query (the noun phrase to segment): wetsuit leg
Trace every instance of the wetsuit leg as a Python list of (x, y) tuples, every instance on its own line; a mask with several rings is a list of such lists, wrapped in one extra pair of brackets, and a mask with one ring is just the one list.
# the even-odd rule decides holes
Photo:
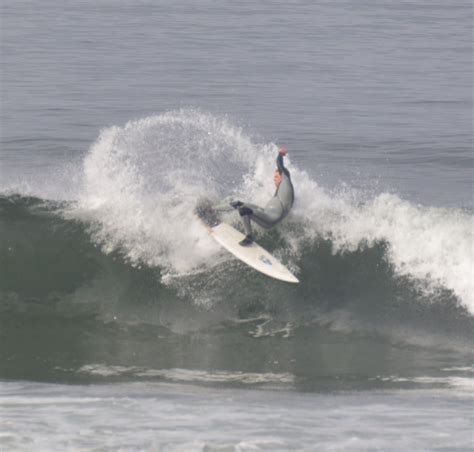
[(245, 203), (239, 208), (239, 212), (241, 216), (245, 229), (247, 235), (252, 235), (251, 220), (267, 230), (277, 224), (280, 218), (278, 212), (268, 211), (268, 212), (260, 207), (249, 203)]
[(251, 226), (250, 215), (241, 215), (242, 220), (245, 230), (245, 232), (247, 236), (252, 236), (252, 230)]

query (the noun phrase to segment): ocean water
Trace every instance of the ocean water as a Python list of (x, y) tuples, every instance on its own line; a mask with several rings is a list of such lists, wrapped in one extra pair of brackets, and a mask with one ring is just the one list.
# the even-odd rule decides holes
[[(474, 293), (472, 101), (472, 5), (466, 1), (368, 1), (221, 2), (100, 0), (75, 2), (6, 0), (1, 4), (0, 281), (0, 448), (7, 450), (174, 450), (180, 451), (309, 450), (468, 450), (474, 449)], [(257, 241), (281, 259), (302, 282), (291, 286), (265, 277), (236, 260), (213, 242), (192, 212), (201, 197), (217, 201), (227, 197), (263, 204), (273, 195), (272, 178), (277, 146), (289, 147), (288, 164), (297, 194), (294, 209), (281, 225), (270, 231), (257, 230)], [(225, 219), (240, 228), (238, 218), (231, 213)]]

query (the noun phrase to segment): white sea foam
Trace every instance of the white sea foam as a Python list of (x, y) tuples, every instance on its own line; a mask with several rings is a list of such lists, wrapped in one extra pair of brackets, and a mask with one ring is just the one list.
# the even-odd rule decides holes
[(211, 261), (210, 257), (220, 251), (193, 214), (197, 198), (204, 196), (217, 198), (232, 191), (232, 178), (247, 173), (256, 149), (249, 139), (238, 129), (229, 125), (226, 121), (193, 111), (181, 111), (147, 118), (126, 124), (123, 128), (115, 127), (103, 130), (84, 162), (84, 192), (80, 198), (79, 206), (75, 214), (91, 222), (93, 236), (106, 253), (119, 248), (132, 263), (144, 263), (150, 266), (158, 266), (174, 274), (186, 273)]
[(130, 376), (146, 378), (158, 378), (168, 381), (181, 382), (228, 383), (236, 383), (252, 385), (255, 384), (270, 384), (291, 385), (294, 381), (294, 376), (288, 373), (274, 373), (268, 372), (264, 373), (216, 371), (193, 370), (176, 368), (170, 369), (153, 369), (141, 367), (129, 366), (117, 366), (101, 364), (89, 364), (81, 367), (77, 372), (104, 377), (127, 375)]
[[(229, 258), (209, 237), (192, 212), (199, 197), (219, 198), (228, 196), (263, 204), (273, 195), (272, 176), (275, 164), (276, 144), (255, 144), (243, 131), (226, 120), (195, 110), (181, 110), (126, 123), (125, 127), (113, 127), (103, 130), (84, 161), (84, 191), (72, 215), (88, 222), (94, 240), (107, 252), (118, 249), (134, 264), (161, 268), (165, 283), (169, 274), (174, 277), (207, 268), (216, 256)], [(288, 265), (297, 270), (299, 252), (307, 241), (322, 237), (332, 240), (334, 252), (351, 252), (362, 246), (371, 246), (378, 242), (385, 242), (387, 259), (398, 275), (408, 277), (420, 284), (422, 290), (433, 292), (442, 288), (450, 290), (474, 313), (473, 215), (460, 210), (423, 207), (401, 199), (394, 194), (382, 193), (367, 200), (346, 189), (335, 193), (327, 192), (288, 159), (287, 164), (291, 171), (296, 189), (296, 203), (290, 218), (281, 225), (290, 248), (274, 252), (293, 256)], [(291, 228), (295, 221), (303, 227), (304, 233), (296, 232)], [(230, 221), (238, 221), (234, 215), (229, 217)]]
[(450, 367), (441, 369), (442, 371), (447, 372), (459, 372), (474, 373), (474, 366), (464, 366), (460, 367), (456, 366), (458, 367)]
[(372, 379), (374, 380), (398, 383), (413, 383), (421, 385), (438, 385), (464, 391), (473, 395), (474, 385), (474, 379), (469, 377), (450, 376), (446, 377), (418, 376), (420, 377), (404, 377), (389, 375), (391, 376), (379, 376)]

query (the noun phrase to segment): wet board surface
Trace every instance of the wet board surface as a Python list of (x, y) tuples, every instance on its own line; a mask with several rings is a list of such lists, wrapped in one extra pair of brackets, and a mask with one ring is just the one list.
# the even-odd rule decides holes
[(220, 223), (214, 226), (208, 226), (209, 232), (217, 242), (239, 259), (256, 270), (270, 277), (283, 281), (291, 283), (298, 283), (299, 281), (286, 267), (267, 251), (255, 242), (248, 246), (242, 246), (238, 243), (246, 237), (240, 232), (231, 226), (225, 223)]

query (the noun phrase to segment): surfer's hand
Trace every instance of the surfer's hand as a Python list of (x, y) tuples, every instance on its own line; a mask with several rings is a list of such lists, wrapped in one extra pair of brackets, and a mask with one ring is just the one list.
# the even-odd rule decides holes
[(280, 147), (278, 150), (279, 154), (283, 156), (286, 156), (288, 153), (288, 149), (285, 147)]
[(244, 205), (243, 204), (241, 201), (232, 201), (234, 202), (230, 202), (230, 206), (234, 208), (235, 209), (237, 209)]

